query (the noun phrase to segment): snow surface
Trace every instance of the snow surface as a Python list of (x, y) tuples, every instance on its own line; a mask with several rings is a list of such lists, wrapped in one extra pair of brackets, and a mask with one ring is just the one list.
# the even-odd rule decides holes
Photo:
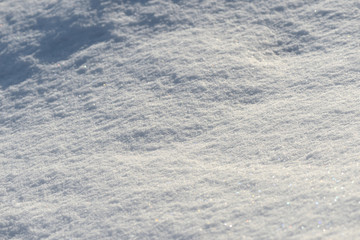
[(360, 4), (358, 0), (270, 0), (148, 0), (0, 0), (0, 239), (360, 239), (360, 173)]

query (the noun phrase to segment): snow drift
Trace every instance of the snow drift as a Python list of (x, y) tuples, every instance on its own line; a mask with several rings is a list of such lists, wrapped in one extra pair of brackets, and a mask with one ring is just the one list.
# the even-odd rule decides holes
[(37, 1), (1, 0), (0, 9), (0, 239), (304, 239), (353, 239), (359, 236), (360, 206), (359, 166), (360, 124), (359, 94), (360, 4), (356, 1), (265, 1), (195, 0), (187, 1), (67, 0)]

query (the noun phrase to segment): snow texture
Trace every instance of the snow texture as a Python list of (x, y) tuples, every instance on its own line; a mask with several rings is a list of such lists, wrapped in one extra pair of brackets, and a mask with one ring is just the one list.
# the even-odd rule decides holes
[(358, 0), (288, 0), (150, 0), (0, 0), (0, 239), (302, 239), (360, 239), (360, 208), (360, 4)]

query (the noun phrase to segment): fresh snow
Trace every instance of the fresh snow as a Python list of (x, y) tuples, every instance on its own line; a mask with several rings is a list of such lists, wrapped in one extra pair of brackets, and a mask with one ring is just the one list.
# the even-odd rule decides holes
[(356, 239), (360, 238), (360, 4), (358, 0), (337, 1), (306, 0), (238, 0), (149, 0), (31, 0), (0, 0), (0, 239), (281, 239)]

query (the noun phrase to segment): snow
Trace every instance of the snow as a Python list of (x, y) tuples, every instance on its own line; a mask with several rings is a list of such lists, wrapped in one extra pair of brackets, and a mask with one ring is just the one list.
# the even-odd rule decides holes
[(179, 0), (101, 0), (36, 0), (30, 1), (0, 0), (0, 239), (359, 239), (360, 206), (359, 151), (360, 141), (360, 4), (355, 0), (342, 1), (296, 0), (285, 1)]

